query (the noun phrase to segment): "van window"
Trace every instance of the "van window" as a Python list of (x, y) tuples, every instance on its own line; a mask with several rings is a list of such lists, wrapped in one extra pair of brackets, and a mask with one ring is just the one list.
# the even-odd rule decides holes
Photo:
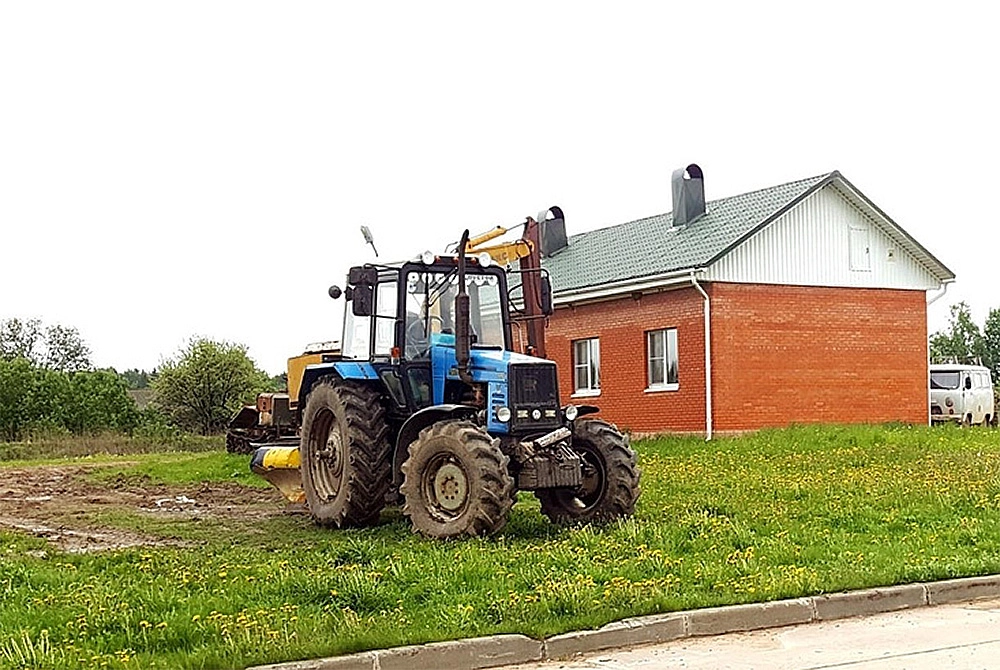
[(954, 389), (958, 389), (961, 382), (961, 373), (956, 371), (934, 371), (930, 373), (930, 384), (932, 389), (940, 389), (945, 390)]

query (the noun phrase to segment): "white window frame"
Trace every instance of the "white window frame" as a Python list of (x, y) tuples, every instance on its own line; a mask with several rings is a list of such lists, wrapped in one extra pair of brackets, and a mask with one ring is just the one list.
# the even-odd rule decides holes
[[(679, 391), (679, 374), (678, 333), (677, 328), (664, 328), (650, 331), (646, 331), (647, 392), (672, 391)], [(662, 338), (663, 357), (653, 357), (653, 344), (654, 338)], [(669, 381), (669, 376), (671, 361), (678, 376), (675, 381)], [(654, 382), (654, 372), (659, 372), (662, 381)]]
[[(600, 395), (600, 350), (599, 337), (576, 340), (572, 341), (573, 384), (574, 392), (570, 397), (584, 397)], [(578, 384), (579, 378), (578, 372), (583, 372), (586, 380), (584, 385)], [(584, 360), (579, 360), (582, 352)]]

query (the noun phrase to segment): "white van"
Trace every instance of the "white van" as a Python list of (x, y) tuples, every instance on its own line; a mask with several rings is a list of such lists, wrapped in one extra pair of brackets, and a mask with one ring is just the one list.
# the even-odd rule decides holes
[(982, 366), (951, 364), (931, 364), (930, 369), (930, 410), (932, 423), (953, 421), (969, 425), (975, 424), (990, 425), (994, 420), (994, 398), (992, 381), (989, 369)]

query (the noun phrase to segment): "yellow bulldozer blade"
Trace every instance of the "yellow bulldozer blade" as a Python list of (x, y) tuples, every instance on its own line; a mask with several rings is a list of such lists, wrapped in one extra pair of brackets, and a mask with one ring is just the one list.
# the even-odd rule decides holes
[(306, 502), (302, 485), (300, 471), (300, 456), (298, 447), (280, 446), (263, 446), (256, 450), (251, 461), (251, 470), (262, 477), (278, 490), (289, 502), (299, 504)]

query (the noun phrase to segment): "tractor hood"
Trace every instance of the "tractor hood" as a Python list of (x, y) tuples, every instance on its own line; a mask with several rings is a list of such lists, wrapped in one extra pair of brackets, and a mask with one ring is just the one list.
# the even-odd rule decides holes
[[(514, 352), (495, 347), (473, 346), (470, 352), (470, 372), (473, 382), (486, 384), (490, 405), (502, 405), (507, 403), (508, 387), (511, 366), (530, 364), (555, 368), (555, 362)], [(454, 343), (454, 336), (447, 334), (434, 334), (431, 347), (434, 403), (441, 404), (445, 402), (444, 390), (447, 381), (460, 379), (458, 372)], [(502, 433), (507, 432), (507, 425), (496, 424), (491, 420), (488, 425), (491, 431)]]
[[(470, 371), (475, 382), (485, 382), (506, 381), (506, 374), (510, 364), (528, 364), (533, 363), (555, 365), (551, 361), (515, 352), (504, 350), (499, 347), (475, 346), (470, 351)], [(431, 341), (432, 349), (433, 367), (435, 371), (446, 371), (444, 376), (448, 379), (459, 379), (455, 354), (454, 335), (448, 334), (434, 334)]]

